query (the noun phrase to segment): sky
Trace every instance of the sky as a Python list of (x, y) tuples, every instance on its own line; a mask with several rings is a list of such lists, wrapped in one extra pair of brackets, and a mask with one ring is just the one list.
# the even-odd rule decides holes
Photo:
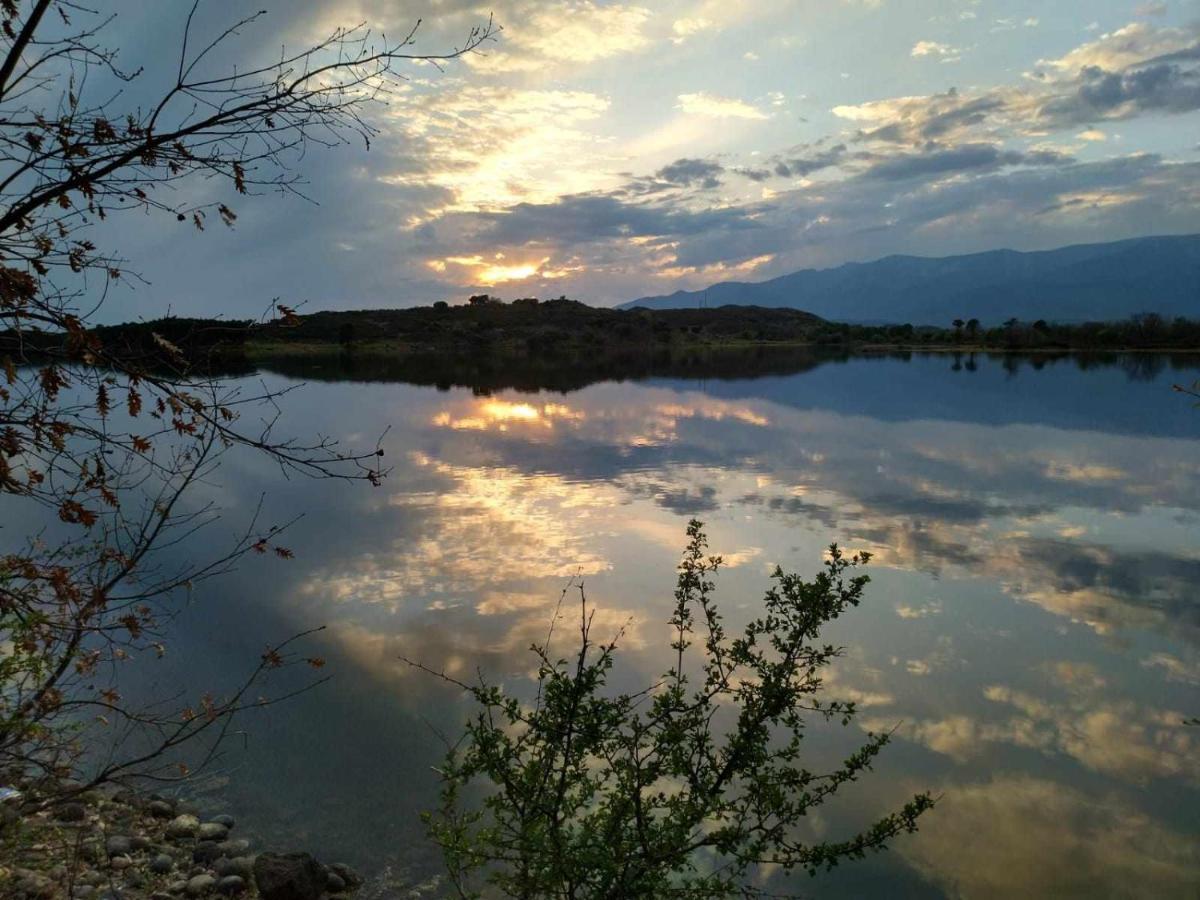
[[(825, 267), (899, 253), (938, 256), (1003, 247), (1027, 250), (1143, 235), (1200, 232), (1200, 0), (1003, 0), (662, 0), (653, 4), (548, 0), (350, 0), (249, 3), (208, 3), (199, 27), (212, 30), (244, 8), (266, 6), (270, 12), (238, 39), (247, 53), (317, 41), (336, 26), (363, 23), (392, 35), (421, 20), (416, 49), (441, 53), (492, 14), (503, 30), (483, 51), (443, 66), (409, 65), (388, 102), (370, 113), (381, 132), (372, 143), (313, 150), (297, 163), (308, 197), (237, 198), (238, 223), (186, 238), (160, 222), (121, 223), (107, 237), (145, 279), (115, 292), (107, 309), (112, 318), (161, 314), (259, 315), (276, 297), (303, 310), (408, 306), (488, 292), (505, 298), (564, 295), (600, 306), (730, 280), (762, 280), (807, 267)], [(126, 63), (165, 64), (175, 58), (186, 3), (160, 4), (115, 22)]]

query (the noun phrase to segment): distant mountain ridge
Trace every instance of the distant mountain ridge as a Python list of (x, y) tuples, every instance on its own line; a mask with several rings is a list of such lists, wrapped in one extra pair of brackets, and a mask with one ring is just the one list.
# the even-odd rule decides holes
[(806, 269), (759, 283), (723, 282), (704, 290), (638, 299), (620, 307), (658, 309), (732, 305), (798, 308), (827, 319), (846, 322), (934, 324), (944, 326), (955, 318), (979, 318), (986, 326), (1011, 318), (1068, 322), (1122, 319), (1141, 312), (1155, 312), (1167, 317), (1200, 315), (1200, 234), (1135, 238), (1109, 243), (1076, 245), (1045, 251), (998, 250), (939, 258), (896, 255), (865, 263), (848, 263), (831, 269)]

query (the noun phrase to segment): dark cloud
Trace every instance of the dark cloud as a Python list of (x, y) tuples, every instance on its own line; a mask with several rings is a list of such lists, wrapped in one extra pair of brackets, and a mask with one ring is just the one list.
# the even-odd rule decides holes
[(719, 177), (724, 171), (723, 165), (710, 161), (699, 159), (681, 158), (658, 170), (655, 174), (656, 178), (674, 185), (687, 186), (698, 184), (705, 188), (717, 188), (721, 183)]
[(1038, 151), (1027, 153), (1003, 150), (991, 144), (973, 143), (946, 148), (936, 145), (922, 152), (891, 155), (879, 159), (864, 173), (864, 177), (892, 181), (923, 177), (933, 177), (960, 171), (995, 169), (1006, 166), (1031, 165), (1053, 165), (1071, 162), (1071, 158), (1053, 151)]
[(775, 173), (782, 177), (804, 177), (817, 171), (837, 165), (843, 160), (847, 147), (843, 144), (839, 144), (824, 151), (805, 157), (797, 157), (778, 161), (775, 166)]
[(758, 169), (743, 168), (734, 170), (740, 175), (754, 182), (762, 182), (771, 178), (773, 173), (770, 169)]
[(594, 194), (569, 195), (553, 203), (521, 203), (504, 211), (475, 214), (474, 218), (483, 224), (478, 236), (486, 241), (518, 245), (544, 241), (560, 245), (591, 243), (595, 241), (643, 236), (694, 235), (709, 231), (758, 228), (749, 209), (732, 207), (695, 211), (668, 203), (650, 204), (628, 202), (616, 194)]
[(1200, 71), (1194, 63), (1200, 55), (1200, 44), (1183, 53), (1172, 55), (1171, 59), (1185, 62), (1161, 61), (1117, 73), (1093, 66), (1082, 69), (1076, 87), (1069, 93), (1054, 98), (1042, 107), (1039, 118), (1059, 126), (1087, 123), (1099, 119), (1122, 119), (1150, 112), (1182, 113), (1200, 109)]

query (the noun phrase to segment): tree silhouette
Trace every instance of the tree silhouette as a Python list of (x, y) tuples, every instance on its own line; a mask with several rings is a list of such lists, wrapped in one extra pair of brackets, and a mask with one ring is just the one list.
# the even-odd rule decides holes
[[(377, 38), (365, 27), (336, 30), (319, 43), (261, 65), (230, 62), (232, 37), (258, 23), (261, 11), (208, 35), (197, 34), (198, 1), (180, 9), (178, 61), (165, 84), (147, 85), (141, 68), (124, 68), (102, 38), (112, 15), (66, 0), (0, 0), (0, 458), (0, 493), (10, 514), (40, 509), (58, 521), (52, 542), (31, 535), (27, 545), (0, 557), (0, 644), (8, 648), (0, 665), (0, 766), (56, 776), (71, 770), (94, 729), (133, 729), (149, 739), (136, 754), (102, 760), (83, 785), (132, 774), (182, 777), (187, 767), (167, 770), (162, 754), (203, 734), (219, 738), (233, 713), (246, 706), (247, 686), (267, 671), (305, 660), (289, 642), (268, 649), (243, 685), (222, 696), (198, 694), (179, 707), (129, 708), (115, 681), (125, 659), (162, 651), (161, 627), (171, 614), (170, 598), (227, 569), (244, 554), (293, 555), (278, 539), (282, 528), (263, 526), (256, 516), (219, 558), (178, 568), (166, 568), (162, 553), (216, 518), (213, 507), (185, 510), (180, 497), (211, 473), (222, 452), (237, 445), (264, 452), (289, 472), (376, 482), (384, 475), (378, 447), (353, 452), (327, 439), (295, 439), (276, 434), (278, 392), (250, 393), (206, 375), (206, 353), (229, 327), (178, 342), (152, 326), (145, 346), (110, 340), (93, 325), (111, 284), (138, 278), (127, 261), (102, 243), (110, 217), (145, 213), (198, 235), (212, 222), (235, 224), (233, 202), (269, 190), (298, 191), (302, 178), (292, 167), (312, 146), (334, 146), (375, 134), (368, 115), (410, 61), (439, 62), (473, 50), (495, 32), (490, 23), (471, 30), (463, 46), (438, 54), (415, 53), (416, 27), (396, 43)], [(132, 83), (152, 102), (126, 109), (119, 86)], [(244, 425), (243, 411), (266, 403), (265, 422)], [(272, 309), (282, 323), (296, 321), (294, 310), (278, 302)], [(176, 189), (194, 182), (203, 193)]]

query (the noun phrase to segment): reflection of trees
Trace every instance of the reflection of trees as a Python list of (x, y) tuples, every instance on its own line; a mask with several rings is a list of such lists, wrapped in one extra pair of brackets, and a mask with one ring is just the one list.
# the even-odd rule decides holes
[[(749, 348), (649, 349), (598, 349), (595, 353), (565, 357), (551, 352), (536, 354), (497, 351), (457, 355), (453, 353), (375, 354), (354, 352), (308, 358), (301, 355), (259, 359), (260, 369), (309, 380), (330, 381), (395, 382), (435, 386), (442, 390), (467, 386), (482, 394), (503, 390), (572, 392), (599, 382), (663, 378), (706, 380), (737, 380), (801, 374), (831, 364), (843, 364), (856, 359), (884, 359), (910, 363), (915, 357), (936, 358), (944, 355), (936, 351), (866, 350), (857, 355), (846, 350), (801, 346), (765, 346)], [(1168, 364), (1174, 369), (1196, 369), (1200, 364), (1195, 355), (1100, 352), (990, 353), (982, 354), (1014, 378), (1026, 364), (1037, 371), (1060, 364), (1071, 364), (1084, 371), (1116, 367), (1125, 370), (1133, 381), (1154, 380)], [(950, 368), (954, 371), (979, 371), (978, 354), (953, 351)]]

